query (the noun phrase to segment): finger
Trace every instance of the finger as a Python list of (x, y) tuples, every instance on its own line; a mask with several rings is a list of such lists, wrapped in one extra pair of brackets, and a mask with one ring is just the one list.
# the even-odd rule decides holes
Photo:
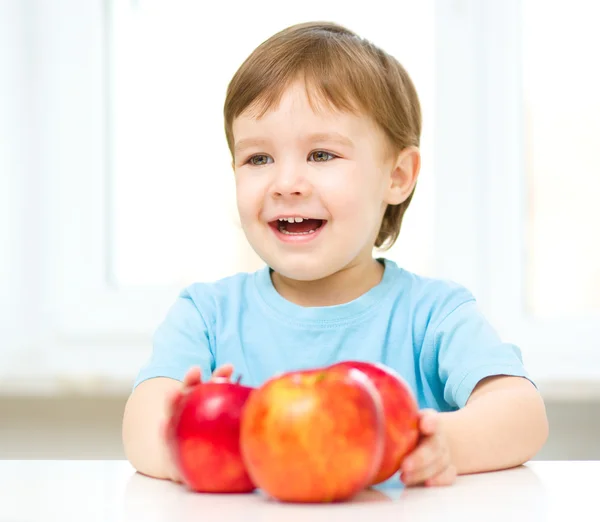
[(448, 465), (446, 460), (440, 457), (440, 458), (431, 463), (427, 466), (408, 473), (403, 472), (401, 475), (401, 479), (405, 486), (415, 486), (424, 484), (428, 480), (441, 473)]
[(420, 443), (415, 450), (403, 459), (401, 466), (401, 472), (411, 473), (415, 471), (426, 467), (432, 463), (436, 459), (440, 452), (439, 441), (437, 437), (429, 436), (421, 439)]
[(420, 430), (422, 434), (427, 435), (433, 435), (437, 431), (438, 425), (438, 418), (439, 414), (435, 410), (427, 409), (421, 412), (420, 423)]
[(211, 377), (211, 379), (217, 378), (221, 378), (230, 379), (232, 374), (234, 370), (233, 365), (228, 363), (221, 366), (214, 371)]
[(457, 476), (457, 472), (455, 466), (449, 465), (440, 473), (425, 481), (425, 486), (429, 487), (446, 486), (452, 485), (456, 480)]
[(444, 451), (434, 453), (433, 458), (427, 456), (431, 459), (425, 462), (420, 466), (408, 471), (402, 471), (402, 481), (406, 486), (421, 484), (439, 474), (450, 465), (450, 460), (448, 452)]
[(190, 368), (186, 374), (183, 381), (183, 386), (188, 387), (193, 386), (201, 382), (201, 369), (195, 366)]

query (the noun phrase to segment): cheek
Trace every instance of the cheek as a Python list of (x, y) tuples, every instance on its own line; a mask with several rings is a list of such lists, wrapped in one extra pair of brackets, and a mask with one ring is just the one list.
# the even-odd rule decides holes
[(383, 198), (383, 187), (380, 174), (375, 170), (358, 166), (354, 168), (346, 169), (337, 176), (333, 177), (325, 177), (321, 182), (321, 193), (328, 195), (327, 202), (332, 214), (356, 221), (363, 220), (372, 214), (378, 216)]
[(238, 211), (242, 219), (246, 219), (251, 217), (255, 217), (260, 211), (262, 207), (262, 196), (263, 192), (261, 191), (260, 184), (244, 175), (236, 176), (235, 185), (236, 183), (236, 199)]

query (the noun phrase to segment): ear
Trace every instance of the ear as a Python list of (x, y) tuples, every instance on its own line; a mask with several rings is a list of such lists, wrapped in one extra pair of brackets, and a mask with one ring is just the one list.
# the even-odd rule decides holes
[(402, 150), (397, 157), (390, 173), (389, 184), (385, 198), (385, 203), (395, 205), (399, 204), (406, 200), (412, 192), (416, 183), (420, 169), (421, 159), (419, 147), (411, 146)]

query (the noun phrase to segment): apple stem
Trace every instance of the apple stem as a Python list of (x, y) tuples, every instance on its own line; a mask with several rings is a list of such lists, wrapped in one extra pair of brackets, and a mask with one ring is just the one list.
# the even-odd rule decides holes
[(236, 384), (240, 384), (242, 377), (241, 373), (239, 376), (238, 374), (238, 377), (236, 381)]

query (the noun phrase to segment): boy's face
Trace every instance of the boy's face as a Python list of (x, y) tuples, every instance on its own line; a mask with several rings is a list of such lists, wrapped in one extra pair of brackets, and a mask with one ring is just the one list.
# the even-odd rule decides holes
[(280, 103), (258, 120), (249, 109), (233, 121), (233, 134), (235, 142), (234, 163), (238, 208), (242, 226), (251, 246), (264, 261), (278, 273), (291, 279), (308, 281), (327, 277), (349, 266), (371, 259), (373, 246), (387, 204), (401, 202), (408, 194), (401, 196), (393, 181), (396, 159), (386, 153), (386, 140), (380, 128), (368, 117), (335, 111), (323, 106), (315, 113), (310, 106), (303, 83), (297, 82), (283, 94)]

